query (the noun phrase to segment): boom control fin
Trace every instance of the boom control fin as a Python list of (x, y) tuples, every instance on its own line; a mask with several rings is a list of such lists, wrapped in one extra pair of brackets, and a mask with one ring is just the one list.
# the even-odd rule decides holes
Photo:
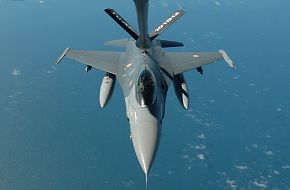
[(113, 9), (105, 9), (104, 11), (114, 20), (128, 33), (136, 40), (137, 40), (139, 36), (135, 29), (123, 18)]
[(185, 14), (185, 11), (181, 10), (177, 10), (159, 26), (150, 34), (150, 39), (153, 40), (157, 37), (169, 27), (176, 21)]

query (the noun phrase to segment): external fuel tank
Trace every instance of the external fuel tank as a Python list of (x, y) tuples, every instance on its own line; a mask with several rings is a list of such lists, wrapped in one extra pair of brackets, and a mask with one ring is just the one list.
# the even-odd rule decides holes
[(174, 76), (173, 83), (176, 95), (181, 105), (187, 110), (189, 107), (189, 97), (187, 85), (185, 80), (183, 74), (179, 74)]
[(100, 89), (99, 99), (100, 105), (103, 109), (106, 106), (110, 99), (113, 93), (115, 85), (116, 77), (115, 75), (110, 73), (106, 73), (106, 74), (103, 79)]

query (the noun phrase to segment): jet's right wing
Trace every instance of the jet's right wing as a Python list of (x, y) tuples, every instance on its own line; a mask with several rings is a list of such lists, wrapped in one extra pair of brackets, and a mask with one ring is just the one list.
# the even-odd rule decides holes
[(119, 67), (119, 62), (122, 52), (118, 52), (98, 51), (93, 51), (77, 50), (73, 50), (69, 48), (67, 48), (62, 54), (57, 61), (56, 64), (60, 63), (63, 58), (66, 57), (71, 58), (69, 59), (75, 60), (86, 65), (89, 65), (96, 68), (113, 74), (117, 74)]
[(165, 69), (169, 67), (171, 74), (175, 75), (178, 74), (191, 70), (201, 68), (201, 67), (211, 63), (215, 63), (215, 62), (220, 60), (223, 59), (227, 62), (230, 67), (235, 68), (236, 68), (235, 64), (233, 62), (229, 57), (224, 50), (220, 50), (217, 52), (169, 52), (164, 54), (167, 58), (169, 65), (164, 65)]

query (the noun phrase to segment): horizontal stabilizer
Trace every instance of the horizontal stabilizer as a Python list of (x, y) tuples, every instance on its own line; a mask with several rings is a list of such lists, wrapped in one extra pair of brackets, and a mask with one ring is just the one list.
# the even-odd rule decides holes
[(150, 35), (151, 40), (153, 40), (157, 37), (169, 27), (177, 20), (186, 13), (184, 12), (186, 11), (181, 10), (177, 10), (159, 26), (153, 31)]
[(104, 45), (118, 47), (127, 47), (128, 41), (129, 41), (126, 37), (125, 39), (121, 39), (109, 41), (105, 42)]
[(174, 41), (163, 40), (159, 40), (162, 48), (178, 47), (180, 47), (184, 46), (183, 43)]
[(139, 36), (135, 29), (116, 12), (115, 10), (111, 9), (105, 9), (104, 11), (114, 20), (126, 31), (136, 40), (137, 40)]

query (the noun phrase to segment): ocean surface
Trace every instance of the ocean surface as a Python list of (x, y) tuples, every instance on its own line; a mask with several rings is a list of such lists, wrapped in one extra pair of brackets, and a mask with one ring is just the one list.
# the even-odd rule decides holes
[[(115, 9), (135, 27), (137, 26), (134, 5), (131, 0), (114, 1), (86, 0), (0, 0), (0, 190), (80, 190), (145, 189), (144, 175), (135, 155), (129, 136), (129, 125), (125, 117), (125, 107), (121, 87), (117, 85), (113, 96), (105, 110), (99, 107), (99, 89), (104, 73), (96, 70), (86, 73), (83, 65), (66, 59), (59, 65), (55, 66), (55, 61), (66, 47), (96, 50), (123, 50), (102, 45), (107, 40), (129, 37), (103, 10), (110, 7)], [(190, 92), (190, 111), (183, 110), (177, 99), (171, 86), (168, 93), (160, 147), (149, 176), (150, 189), (216, 190), (231, 189), (242, 190), (257, 189), (290, 190), (290, 38), (290, 0), (186, 0), (156, 1), (150, 0), (149, 28), (153, 30), (157, 26), (173, 11), (180, 8), (186, 11), (186, 15), (162, 34), (159, 38), (181, 41), (185, 44), (185, 48), (175, 48), (167, 51), (215, 51), (224, 48), (237, 64), (238, 70), (231, 70), (224, 61), (204, 67), (204, 76), (195, 71), (184, 73)]]

